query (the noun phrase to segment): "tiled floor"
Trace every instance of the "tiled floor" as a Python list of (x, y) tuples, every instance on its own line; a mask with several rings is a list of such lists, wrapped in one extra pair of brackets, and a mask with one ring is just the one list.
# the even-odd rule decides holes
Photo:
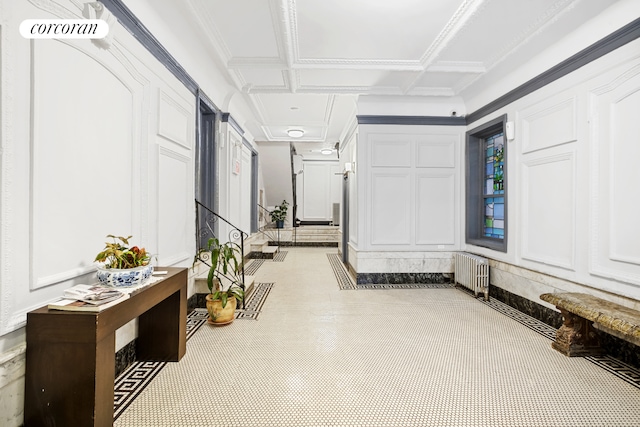
[(328, 258), (335, 248), (289, 248), (283, 262), (263, 262), (256, 272), (256, 282), (274, 284), (259, 309), (259, 319), (237, 321), (225, 327), (202, 326), (189, 338), (186, 355), (180, 363), (167, 363), (115, 422), (114, 426), (368, 426), (598, 426), (640, 426), (640, 388), (585, 358), (567, 358), (552, 349), (546, 335), (461, 291), (451, 288), (341, 290)]

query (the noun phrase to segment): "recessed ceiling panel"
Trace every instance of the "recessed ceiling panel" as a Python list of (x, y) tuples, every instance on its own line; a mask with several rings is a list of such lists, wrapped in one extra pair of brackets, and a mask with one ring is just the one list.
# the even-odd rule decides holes
[(245, 68), (237, 71), (247, 83), (254, 87), (267, 86), (273, 87), (274, 86), (285, 88), (286, 87), (284, 74), (283, 70), (267, 68)]
[(306, 94), (260, 94), (255, 96), (259, 99), (265, 120), (273, 124), (292, 126), (308, 124), (325, 125), (328, 123), (334, 99), (334, 95)]
[(368, 87), (402, 88), (420, 74), (417, 72), (411, 72), (380, 70), (328, 70), (307, 69), (298, 71), (300, 86), (306, 89), (317, 87), (328, 87), (335, 88), (335, 92), (349, 92), (356, 89), (359, 92), (368, 91)]
[(477, 61), (489, 66), (500, 56), (508, 53), (524, 40), (528, 38), (543, 25), (550, 21), (573, 0), (522, 0), (514, 1), (495, 0), (485, 2), (480, 10), (449, 44), (444, 52), (438, 57), (438, 61)]
[(449, 72), (427, 72), (417, 81), (416, 86), (427, 87), (455, 87), (460, 81), (468, 78), (471, 76), (477, 76), (478, 74), (471, 73)]
[(219, 34), (222, 42), (230, 54), (232, 58), (238, 58), (255, 57), (259, 58), (272, 57), (279, 57), (277, 35), (280, 30), (274, 27), (270, 2), (262, 0), (190, 0), (202, 20), (213, 27), (213, 31)]
[(450, 0), (437, 2), (420, 0), (322, 0), (297, 0), (295, 4), (297, 36), (299, 51), (299, 59), (319, 59), (388, 61), (419, 60), (436, 38), (442, 29), (452, 17), (462, 2), (461, 0)]

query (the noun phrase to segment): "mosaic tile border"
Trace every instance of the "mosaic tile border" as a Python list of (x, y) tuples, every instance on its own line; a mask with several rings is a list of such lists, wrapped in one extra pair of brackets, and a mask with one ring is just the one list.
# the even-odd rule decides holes
[[(116, 420), (123, 412), (158, 374), (168, 362), (155, 362), (139, 361), (133, 363), (116, 378), (114, 385), (114, 420)], [(236, 319), (241, 320), (257, 320), (264, 304), (274, 284), (275, 283), (257, 283), (253, 292), (246, 302), (246, 310), (237, 310)], [(206, 308), (196, 308), (187, 315), (187, 329), (186, 338), (188, 341), (207, 320), (208, 314)]]
[(286, 260), (287, 251), (279, 251), (273, 256), (275, 257), (271, 260), (274, 262), (284, 262), (285, 258)]
[[(341, 290), (382, 289), (454, 288), (453, 284), (401, 284), (355, 285), (346, 270), (339, 256), (335, 254), (327, 254), (328, 258)], [(488, 301), (478, 298), (484, 304), (547, 338), (551, 341), (555, 340), (557, 329), (535, 318), (528, 315), (509, 305), (493, 297)], [(599, 356), (585, 356), (586, 359), (635, 387), (640, 389), (640, 369), (609, 355), (601, 355)], [(474, 297), (467, 289), (460, 287), (455, 288)]]
[(245, 275), (255, 275), (255, 274), (260, 267), (265, 261), (265, 259), (252, 259), (254, 260), (247, 265), (245, 265)]
[(601, 355), (599, 356), (586, 356), (585, 359), (608, 371), (628, 383), (640, 389), (640, 370), (613, 357), (608, 355)]
[(327, 257), (334, 273), (336, 277), (340, 290), (354, 290), (358, 288), (345, 268), (339, 255), (335, 254), (327, 254)]
[[(383, 274), (378, 275), (384, 277), (384, 283), (355, 283), (353, 279), (344, 266), (338, 254), (327, 254), (328, 259), (333, 270), (341, 290), (366, 290), (389, 289), (433, 289), (452, 288), (453, 284), (441, 281), (442, 275), (438, 274), (434, 275), (434, 281), (430, 283), (415, 282), (414, 280), (407, 282), (403, 282), (399, 277), (409, 276), (409, 274), (400, 276), (396, 275), (397, 283), (389, 283), (389, 281), (393, 282), (396, 280), (391, 280)], [(411, 277), (416, 277), (412, 273)]]
[[(156, 375), (157, 375), (168, 362), (157, 362), (139, 361), (134, 363), (116, 378), (114, 385), (114, 419), (115, 421), (133, 401), (146, 387)], [(187, 332), (186, 336), (187, 340), (206, 322), (207, 314), (206, 309), (203, 313), (198, 310), (193, 310), (187, 317)]]
[(245, 303), (245, 310), (238, 310), (236, 317), (236, 319), (244, 319), (257, 320), (261, 312), (263, 306), (274, 284), (273, 282), (271, 283), (259, 283), (254, 285), (254, 290), (251, 295)]

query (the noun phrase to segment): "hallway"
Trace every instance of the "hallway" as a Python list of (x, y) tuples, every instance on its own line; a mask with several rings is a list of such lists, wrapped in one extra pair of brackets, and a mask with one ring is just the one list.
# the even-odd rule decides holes
[(180, 363), (168, 363), (120, 415), (114, 424), (119, 427), (132, 426), (465, 426), (640, 426), (640, 374), (628, 369), (626, 379), (586, 358), (568, 358), (551, 349), (548, 327), (530, 318), (518, 321), (506, 314), (514, 311), (497, 301), (487, 304), (458, 289), (443, 286), (400, 289), (342, 290), (329, 261), (335, 248), (287, 248), (276, 261), (261, 261), (255, 273), (257, 284), (273, 284), (263, 305), (251, 316), (221, 328), (203, 324), (187, 341), (187, 354)]

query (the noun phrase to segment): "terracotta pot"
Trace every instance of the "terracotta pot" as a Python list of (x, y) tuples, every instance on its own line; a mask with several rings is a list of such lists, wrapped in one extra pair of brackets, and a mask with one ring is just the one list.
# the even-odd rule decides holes
[(227, 304), (223, 309), (222, 302), (220, 299), (213, 300), (212, 295), (209, 293), (206, 297), (206, 307), (210, 317), (209, 316), (208, 322), (215, 325), (225, 325), (234, 321), (237, 302), (235, 297), (231, 296), (227, 299)]

